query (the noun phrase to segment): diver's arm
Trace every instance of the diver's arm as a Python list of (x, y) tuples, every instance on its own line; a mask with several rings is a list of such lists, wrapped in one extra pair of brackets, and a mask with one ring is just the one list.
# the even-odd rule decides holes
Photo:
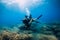
[(35, 19), (31, 19), (29, 23), (35, 22), (37, 20)]
[(29, 24), (32, 23), (33, 19), (31, 19), (29, 23)]

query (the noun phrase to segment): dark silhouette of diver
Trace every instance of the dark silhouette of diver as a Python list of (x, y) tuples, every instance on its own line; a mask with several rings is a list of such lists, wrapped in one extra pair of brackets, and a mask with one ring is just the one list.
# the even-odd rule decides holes
[(29, 21), (30, 21), (28, 17), (29, 16), (25, 16), (25, 19), (21, 21), (24, 23), (24, 28), (28, 29), (30, 26)]
[(26, 15), (24, 20), (21, 21), (24, 23), (24, 28), (27, 30), (29, 30), (32, 23), (33, 22), (39, 23), (40, 22), (36, 21), (38, 19), (43, 16), (41, 14), (38, 18), (34, 19), (33, 20), (31, 13), (29, 17)]

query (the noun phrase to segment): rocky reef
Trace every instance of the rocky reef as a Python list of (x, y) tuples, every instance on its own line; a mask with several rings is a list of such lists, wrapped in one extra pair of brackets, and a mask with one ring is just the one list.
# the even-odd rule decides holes
[(12, 33), (7, 31), (3, 31), (2, 35), (1, 33), (0, 36), (0, 40), (31, 40), (32, 36), (33, 38), (32, 34), (26, 34), (22, 33), (18, 34), (19, 33)]
[[(0, 40), (57, 40), (57, 38), (53, 35), (48, 35), (37, 33), (29, 33), (31, 34), (25, 33), (14, 33), (6, 31), (3, 31), (1, 35), (0, 33)], [(26, 32), (26, 31), (25, 30), (25, 32)]]
[(14, 26), (13, 28), (9, 28), (5, 27), (4, 28), (0, 28), (0, 40), (59, 40), (59, 36), (60, 34), (59, 33), (60, 29), (60, 25), (53, 24), (45, 25), (45, 24), (41, 26), (40, 24), (40, 27), (33, 27), (32, 29), (28, 30), (22, 30), (18, 29), (19, 27)]

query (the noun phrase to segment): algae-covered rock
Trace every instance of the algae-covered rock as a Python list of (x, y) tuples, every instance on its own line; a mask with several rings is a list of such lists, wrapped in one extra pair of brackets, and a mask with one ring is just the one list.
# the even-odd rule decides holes
[(10, 40), (20, 40), (20, 38), (21, 38), (19, 34), (15, 33), (13, 33), (10, 38)]
[(20, 34), (21, 38), (21, 39), (26, 40), (31, 40), (33, 36), (31, 35), (33, 34)]
[(10, 32), (6, 31), (3, 31), (1, 38), (2, 36), (2, 40), (9, 40), (10, 38)]
[[(1, 32), (0, 32), (0, 40), (57, 40), (57, 38), (60, 36), (60, 32), (59, 32), (60, 31), (60, 27), (55, 25), (54, 26), (50, 26), (50, 25), (47, 26), (47, 25), (45, 25), (42, 27), (39, 28), (38, 27), (33, 27), (30, 30), (25, 30), (22, 28), (23, 30), (20, 30), (18, 28), (14, 26), (12, 29), (10, 28), (6, 30), (5, 28), (3, 31), (1, 30)], [(39, 31), (38, 33), (37, 31)], [(57, 36), (55, 37), (55, 36)], [(57, 38), (56, 38), (57, 37)]]
[(17, 34), (19, 33), (12, 33), (7, 31), (3, 31), (2, 34), (1, 36), (0, 34), (0, 40), (31, 40), (32, 38), (32, 34), (27, 34), (23, 33)]
[(53, 35), (43, 35), (45, 34), (39, 35), (38, 33), (39, 39), (40, 40), (59, 40)]
[(2, 37), (0, 35), (0, 40), (2, 40)]
[[(12, 33), (7, 31), (3, 31), (1, 35), (0, 36), (0, 40), (57, 40), (57, 38), (53, 35), (48, 35), (37, 33), (33, 33), (35, 34), (31, 33), (30, 34), (26, 33), (18, 33), (20, 34), (16, 33)], [(34, 37), (34, 35), (35, 35), (35, 36)]]

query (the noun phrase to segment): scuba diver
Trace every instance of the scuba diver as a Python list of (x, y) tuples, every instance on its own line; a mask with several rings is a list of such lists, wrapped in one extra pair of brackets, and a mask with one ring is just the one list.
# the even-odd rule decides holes
[(24, 20), (22, 20), (23, 24), (24, 24), (24, 28), (27, 30), (30, 29), (32, 22), (34, 22), (38, 23), (40, 22), (36, 21), (38, 19), (43, 16), (41, 15), (35, 19), (33, 19), (31, 13), (29, 17), (26, 15)]
[(26, 29), (30, 27), (29, 21), (30, 21), (27, 15), (26, 15), (24, 20), (21, 21), (23, 22), (25, 29), (26, 27)]

